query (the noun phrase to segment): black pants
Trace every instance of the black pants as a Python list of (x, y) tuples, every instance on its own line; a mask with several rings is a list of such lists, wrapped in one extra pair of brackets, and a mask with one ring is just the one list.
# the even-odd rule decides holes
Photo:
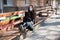
[(27, 22), (29, 21), (26, 22), (22, 25), (31, 31), (33, 31), (33, 21)]

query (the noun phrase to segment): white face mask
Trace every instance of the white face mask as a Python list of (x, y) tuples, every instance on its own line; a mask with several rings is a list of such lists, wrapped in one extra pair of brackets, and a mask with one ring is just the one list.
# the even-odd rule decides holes
[(31, 5), (30, 7), (30, 11), (32, 11), (33, 10)]

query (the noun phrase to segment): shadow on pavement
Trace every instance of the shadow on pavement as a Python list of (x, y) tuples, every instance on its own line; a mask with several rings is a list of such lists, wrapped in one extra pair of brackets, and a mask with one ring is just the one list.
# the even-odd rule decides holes
[(40, 26), (55, 26), (60, 25), (60, 22), (54, 22), (50, 23), (44, 23)]
[(59, 37), (55, 40), (60, 40), (60, 37)]
[(60, 19), (60, 17), (56, 17), (56, 19)]

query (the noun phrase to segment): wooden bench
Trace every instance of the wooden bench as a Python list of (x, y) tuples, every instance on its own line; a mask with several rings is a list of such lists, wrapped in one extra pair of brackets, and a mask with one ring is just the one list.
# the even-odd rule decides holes
[[(47, 17), (40, 17), (37, 15), (35, 21), (37, 22), (33, 26), (35, 29), (36, 25), (40, 24), (41, 23), (44, 22), (46, 19), (50, 17), (49, 15)], [(24, 35), (24, 33), (28, 32), (29, 30), (24, 28), (24, 27), (22, 27), (22, 30), (24, 30), (21, 34)], [(42, 12), (42, 13), (47, 13), (47, 12)], [(37, 16), (38, 16), (38, 17)], [(38, 20), (37, 20), (38, 19)], [(25, 29), (25, 30), (24, 29)], [(26, 34), (25, 35), (26, 35)]]
[[(15, 19), (10, 20), (10, 19), (0, 22), (0, 31), (6, 32), (7, 30), (10, 30), (14, 28), (14, 25), (18, 24), (17, 22), (19, 22), (20, 23), (23, 22), (23, 18), (24, 16), (20, 17), (19, 20), (15, 21)], [(0, 17), (10, 17), (11, 16), (22, 14), (23, 15), (24, 14), (24, 11), (17, 11), (17, 12), (8, 12), (8, 13), (0, 14)], [(16, 23), (16, 24), (13, 23)], [(9, 25), (7, 26), (7, 25)], [(20, 22), (19, 21), (20, 21)]]
[[(37, 25), (45, 21), (47, 18), (51, 17), (48, 15), (47, 17), (40, 17), (38, 15), (40, 11), (38, 13), (36, 13), (37, 14), (36, 19), (35, 19), (37, 22), (33, 25), (34, 28)], [(15, 21), (15, 19), (12, 22), (14, 25), (16, 25), (20, 23), (20, 20), (19, 21)], [(17, 12), (14, 12), (15, 14), (14, 15), (16, 15), (18, 13), (19, 14), (20, 12), (17, 11)], [(12, 38), (9, 38), (9, 40), (13, 39), (14, 38), (18, 35), (14, 36)], [(23, 17), (21, 19), (23, 20)], [(28, 30), (26, 30), (26, 33)], [(21, 33), (23, 35), (24, 32), (23, 33)], [(46, 14), (47, 12), (45, 12)], [(16, 23), (18, 23), (16, 24)], [(38, 17), (37, 16), (38, 16)], [(38, 19), (38, 20), (37, 19)], [(24, 29), (24, 28), (23, 28)], [(24, 30), (25, 31), (25, 30)]]

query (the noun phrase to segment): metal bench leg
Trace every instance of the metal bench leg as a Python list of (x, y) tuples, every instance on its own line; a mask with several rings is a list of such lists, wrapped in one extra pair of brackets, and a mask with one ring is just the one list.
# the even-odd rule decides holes
[(26, 27), (23, 27), (23, 25), (21, 25), (20, 30), (21, 34), (20, 32), (20, 40), (22, 40), (26, 38)]

